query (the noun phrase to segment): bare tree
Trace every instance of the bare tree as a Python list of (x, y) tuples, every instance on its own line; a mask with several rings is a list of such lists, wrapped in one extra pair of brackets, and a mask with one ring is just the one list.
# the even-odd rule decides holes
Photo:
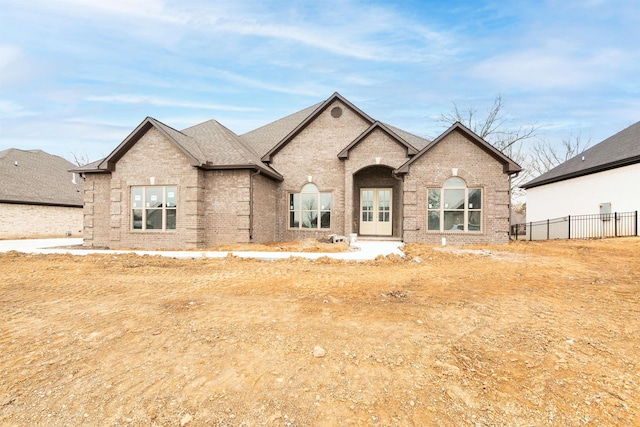
[(72, 160), (72, 162), (77, 166), (83, 166), (91, 162), (88, 155), (86, 153), (84, 154), (79, 155), (73, 152), (70, 153)]
[[(440, 121), (448, 126), (458, 121), (523, 167), (528, 163), (528, 157), (524, 144), (535, 137), (539, 129), (539, 125), (513, 126), (505, 116), (503, 110), (504, 105), (501, 95), (497, 95), (491, 107), (484, 116), (479, 114), (477, 108), (472, 106), (462, 109), (454, 102), (452, 112), (440, 115)], [(530, 171), (525, 167), (521, 173), (511, 181), (512, 202), (524, 198), (524, 191), (518, 187), (530, 178)]]
[(590, 145), (590, 138), (585, 143), (581, 137), (581, 133), (576, 136), (570, 135), (568, 139), (563, 139), (562, 143), (559, 147), (555, 146), (544, 140), (540, 141), (531, 147), (530, 154), (530, 159), (528, 163), (528, 167), (533, 175), (538, 176), (550, 170), (581, 153), (585, 151)]
[(460, 122), (499, 150), (508, 155), (507, 151), (517, 152), (521, 150), (521, 143), (536, 136), (539, 126), (535, 125), (511, 127), (510, 123), (503, 113), (503, 103), (501, 95), (497, 95), (492, 106), (484, 117), (480, 116), (476, 108), (472, 106), (470, 106), (463, 110), (454, 102), (452, 112), (445, 114), (441, 114), (440, 121), (447, 125), (451, 125), (456, 122)]

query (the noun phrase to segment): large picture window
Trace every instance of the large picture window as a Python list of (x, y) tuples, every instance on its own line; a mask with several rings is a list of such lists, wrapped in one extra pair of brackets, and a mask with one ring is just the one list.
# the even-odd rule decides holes
[(331, 207), (331, 193), (327, 192), (320, 193), (316, 185), (309, 183), (304, 186), (300, 193), (293, 193), (289, 194), (289, 227), (297, 229), (330, 229)]
[(157, 231), (176, 230), (177, 187), (173, 186), (136, 186), (131, 188), (131, 216), (133, 230), (152, 230)]
[(477, 232), (481, 231), (482, 217), (482, 189), (478, 188), (468, 188), (463, 180), (456, 177), (452, 177), (445, 181), (443, 188), (434, 188), (428, 189), (428, 208), (427, 213), (428, 231), (446, 231)]

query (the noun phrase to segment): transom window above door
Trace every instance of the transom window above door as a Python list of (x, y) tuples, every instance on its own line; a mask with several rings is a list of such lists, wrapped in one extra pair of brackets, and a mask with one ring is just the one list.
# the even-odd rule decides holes
[(331, 192), (319, 192), (315, 184), (309, 183), (303, 186), (300, 193), (289, 193), (289, 228), (296, 229), (329, 229), (331, 225)]

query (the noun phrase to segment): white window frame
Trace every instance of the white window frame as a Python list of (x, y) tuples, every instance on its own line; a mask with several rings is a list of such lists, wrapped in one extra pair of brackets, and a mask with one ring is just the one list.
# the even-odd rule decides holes
[[(446, 180), (442, 188), (427, 188), (427, 232), (476, 233), (483, 233), (483, 206), (484, 200), (482, 187), (468, 187), (464, 181), (458, 177), (452, 177)], [(463, 206), (448, 206), (446, 194), (448, 191), (455, 192), (463, 192)], [(462, 214), (462, 219), (461, 223), (445, 226), (447, 213), (452, 214)], [(470, 197), (476, 198), (478, 193), (475, 192), (479, 192), (480, 206), (474, 205)], [(437, 215), (438, 229), (434, 228), (432, 219)], [(470, 223), (470, 216), (476, 217), (477, 222)]]
[[(177, 191), (177, 186), (167, 186), (130, 186), (130, 216), (131, 222), (130, 227), (131, 231), (140, 232), (172, 232), (176, 230), (177, 226), (177, 206), (178, 202)], [(160, 211), (161, 215), (161, 228), (148, 228), (148, 215), (152, 214), (152, 211)], [(160, 201), (156, 195), (149, 194), (151, 190), (160, 190), (162, 196)]]
[[(289, 208), (287, 212), (287, 219), (288, 229), (293, 230), (327, 230), (331, 229), (331, 223), (332, 209), (331, 211), (332, 196), (332, 192), (320, 192), (317, 186), (312, 183), (307, 183), (302, 188), (300, 192), (296, 193), (292, 192), (288, 194), (288, 198)], [(305, 215), (311, 215), (315, 212), (315, 218), (310, 218), (307, 222), (303, 219)], [(329, 219), (328, 223), (323, 227), (323, 215), (328, 215)], [(303, 226), (306, 223), (312, 222), (315, 219), (315, 227)], [(304, 199), (308, 202), (314, 203), (312, 206), (307, 206), (307, 209), (304, 208)], [(294, 224), (297, 217), (297, 225)]]

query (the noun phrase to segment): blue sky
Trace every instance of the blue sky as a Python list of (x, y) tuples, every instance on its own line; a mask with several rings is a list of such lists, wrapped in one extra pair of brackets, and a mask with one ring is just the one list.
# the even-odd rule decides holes
[(336, 90), (376, 119), (425, 137), (435, 137), (446, 128), (438, 119), (441, 113), (451, 112), (453, 101), (461, 107), (474, 106), (480, 114), (490, 108), (496, 95), (501, 94), (509, 126), (540, 125), (539, 137), (553, 143), (578, 135), (594, 144), (640, 120), (640, 3), (636, 0), (372, 1), (338, 0), (310, 1), (102, 0), (0, 0), (0, 148), (41, 149), (70, 159), (72, 153), (95, 160), (107, 155), (148, 115), (180, 130), (212, 118), (240, 134), (326, 99)]

